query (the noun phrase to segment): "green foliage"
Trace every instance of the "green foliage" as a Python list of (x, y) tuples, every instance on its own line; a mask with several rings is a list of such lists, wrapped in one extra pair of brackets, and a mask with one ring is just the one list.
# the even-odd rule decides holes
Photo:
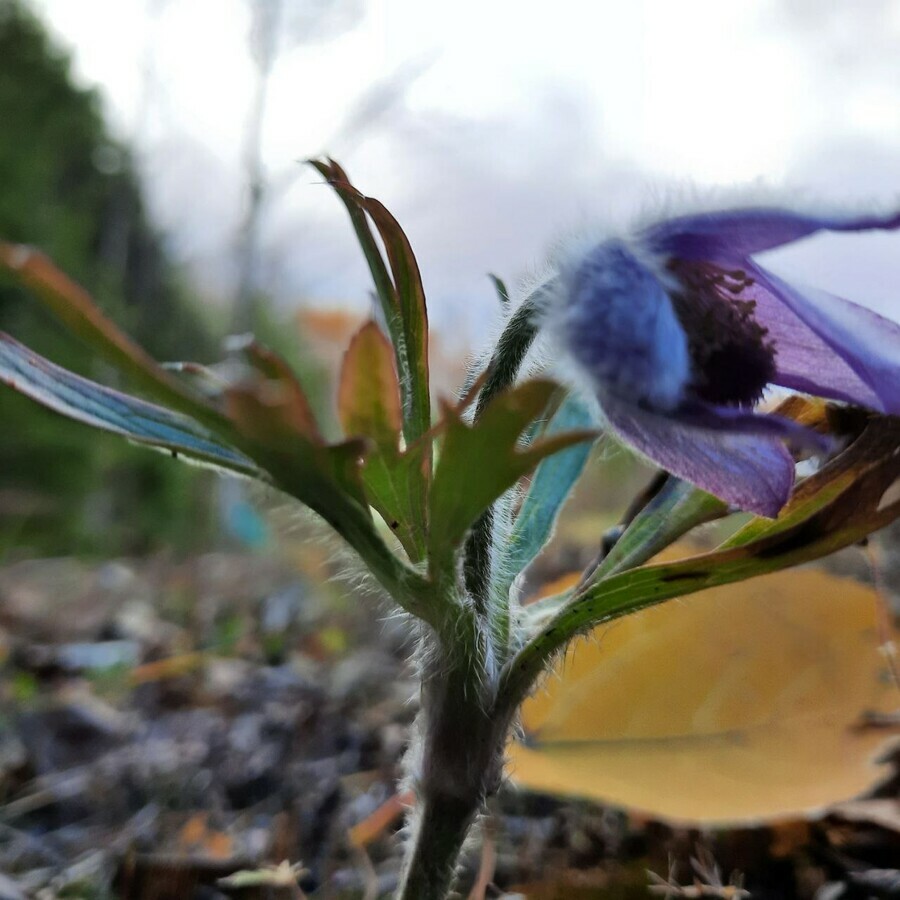
[(669, 477), (658, 493), (639, 510), (624, 532), (590, 577), (590, 583), (621, 571), (640, 565), (673, 543), (684, 534), (699, 525), (726, 516), (728, 511), (726, 504), (709, 494), (675, 478)]
[(417, 562), (424, 558), (427, 515), (425, 492), (427, 477), (425, 470), (427, 439), (421, 439), (405, 450), (401, 449), (402, 419), (400, 387), (394, 363), (393, 348), (376, 323), (368, 322), (352, 339), (344, 358), (339, 385), (338, 412), (346, 435), (366, 435), (371, 442), (362, 471), (362, 477), (370, 502), (395, 534), (411, 560)]
[(544, 458), (571, 445), (595, 438), (596, 432), (587, 430), (566, 432), (549, 435), (525, 448), (519, 448), (519, 440), (523, 433), (546, 409), (558, 386), (549, 381), (531, 381), (496, 396), (473, 425), (467, 425), (454, 409), (445, 410), (446, 432), (430, 498), (429, 557), (433, 574), (437, 577), (453, 565), (454, 555), (479, 516)]
[[(395, 353), (402, 397), (403, 429), (407, 442), (412, 443), (428, 431), (431, 424), (431, 413), (428, 356), (428, 324), (425, 296), (416, 259), (409, 242), (396, 220), (379, 201), (365, 196), (353, 187), (345, 171), (333, 160), (311, 162), (335, 189), (348, 211), (367, 260)], [(368, 220), (374, 222), (386, 250), (387, 264), (378, 248)]]

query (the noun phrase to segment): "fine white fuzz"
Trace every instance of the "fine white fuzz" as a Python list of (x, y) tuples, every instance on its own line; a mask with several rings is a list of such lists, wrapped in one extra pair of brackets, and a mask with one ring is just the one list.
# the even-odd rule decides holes
[(668, 292), (670, 285), (662, 267), (642, 252), (640, 245), (613, 238), (591, 246), (584, 252), (581, 247), (560, 261), (560, 269), (546, 314), (546, 324), (561, 349), (591, 383), (597, 395), (608, 394), (648, 408), (665, 411), (676, 408), (682, 400), (691, 375), (691, 365), (686, 334), (675, 312)]
[(688, 182), (662, 185), (649, 190), (642, 205), (630, 218), (623, 233), (636, 234), (645, 228), (661, 221), (684, 216), (718, 212), (729, 209), (786, 209), (798, 214), (821, 218), (855, 218), (861, 214), (886, 215), (897, 209), (898, 200), (896, 196), (886, 199), (882, 196), (854, 201), (825, 199), (800, 186), (775, 185), (759, 180), (742, 185), (716, 186), (700, 186)]

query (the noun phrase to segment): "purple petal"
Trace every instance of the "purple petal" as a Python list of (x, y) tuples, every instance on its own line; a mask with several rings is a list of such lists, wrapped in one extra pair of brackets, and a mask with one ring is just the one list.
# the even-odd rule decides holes
[(678, 421), (682, 424), (704, 429), (720, 431), (724, 429), (733, 434), (740, 434), (775, 437), (795, 448), (821, 453), (826, 453), (834, 448), (834, 443), (828, 436), (820, 434), (794, 421), (775, 414), (755, 413), (747, 409), (714, 405), (702, 402), (693, 401), (680, 407), (676, 414)]
[(747, 257), (804, 238), (822, 230), (839, 231), (891, 230), (900, 227), (900, 214), (857, 216), (812, 216), (775, 208), (747, 208), (703, 213), (669, 219), (646, 228), (640, 236), (657, 252), (687, 260), (706, 260), (729, 266), (743, 266)]
[(757, 282), (741, 296), (757, 301), (756, 320), (768, 330), (776, 346), (776, 384), (824, 397), (847, 401), (889, 414), (900, 414), (900, 326), (856, 304), (814, 289), (800, 290), (759, 266), (751, 265), (750, 272)]
[[(774, 518), (789, 498), (794, 479), (794, 463), (780, 436), (773, 436), (767, 417), (743, 413), (738, 427), (732, 430), (727, 419), (718, 421), (717, 427), (704, 427), (680, 421), (678, 416), (663, 416), (606, 396), (600, 400), (609, 425), (620, 438), (662, 468), (739, 508)], [(750, 432), (750, 416), (758, 424), (763, 433)]]

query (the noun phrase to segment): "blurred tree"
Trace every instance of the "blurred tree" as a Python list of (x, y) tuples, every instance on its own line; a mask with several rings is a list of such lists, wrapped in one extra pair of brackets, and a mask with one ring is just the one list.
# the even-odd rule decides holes
[[(148, 224), (137, 178), (127, 150), (112, 140), (103, 120), (95, 93), (74, 86), (67, 57), (53, 44), (39, 20), (18, 0), (0, 0), (0, 231), (3, 238), (39, 246), (88, 289), (105, 308), (160, 359), (213, 357), (214, 339), (167, 262), (162, 240)], [(3, 423), (0, 462), (0, 554), (12, 541), (36, 553), (69, 550), (116, 552), (144, 550), (161, 542), (199, 541), (210, 533), (202, 525), (210, 522), (209, 482), (142, 449), (121, 449), (119, 442), (63, 421), (4, 389), (0, 391), (0, 417)], [(99, 377), (108, 376), (82, 347), (58, 330), (19, 289), (7, 282), (0, 283), (0, 326), (65, 366)]]

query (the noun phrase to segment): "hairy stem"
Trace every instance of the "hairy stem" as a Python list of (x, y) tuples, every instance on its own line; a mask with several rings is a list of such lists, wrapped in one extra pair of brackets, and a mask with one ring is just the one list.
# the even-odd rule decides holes
[(426, 635), (425, 640), (433, 642), (424, 651), (419, 725), (420, 745), (414, 744), (407, 760), (415, 783), (419, 806), (413, 819), (417, 826), (408, 853), (399, 898), (405, 900), (443, 900), (451, 887), (457, 858), (467, 833), (489, 796), (495, 793), (501, 781), (503, 753), (509, 722), (492, 714), (497, 682), (483, 645), (462, 652), (459, 646), (442, 645), (439, 637)]
[(423, 800), (419, 814), (420, 818), (413, 848), (401, 887), (397, 896), (399, 900), (444, 900), (451, 888), (457, 859), (468, 832), (478, 812), (478, 804), (451, 798), (434, 798)]
[[(538, 320), (547, 292), (547, 286), (542, 286), (528, 296), (510, 318), (500, 337), (488, 367), (487, 377), (479, 395), (475, 411), (475, 420), (479, 418), (490, 401), (513, 384), (518, 376), (522, 364), (538, 333)], [(465, 545), (464, 576), (467, 590), (472, 597), (479, 612), (486, 612), (490, 577), (490, 561), (494, 515), (493, 508), (489, 508), (475, 523)]]

